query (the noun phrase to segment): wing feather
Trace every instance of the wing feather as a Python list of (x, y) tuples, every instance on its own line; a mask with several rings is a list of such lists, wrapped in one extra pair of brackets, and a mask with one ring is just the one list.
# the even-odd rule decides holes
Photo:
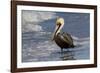
[(73, 40), (70, 34), (64, 32), (62, 33), (64, 41), (68, 43), (73, 44)]

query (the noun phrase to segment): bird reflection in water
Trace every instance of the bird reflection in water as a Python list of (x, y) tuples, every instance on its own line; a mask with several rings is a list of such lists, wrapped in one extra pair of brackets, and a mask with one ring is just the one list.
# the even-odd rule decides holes
[(65, 61), (63, 60), (75, 60), (75, 56), (74, 58), (75, 54), (75, 52), (73, 51), (68, 50), (66, 51), (61, 51), (61, 58), (60, 56), (61, 60)]

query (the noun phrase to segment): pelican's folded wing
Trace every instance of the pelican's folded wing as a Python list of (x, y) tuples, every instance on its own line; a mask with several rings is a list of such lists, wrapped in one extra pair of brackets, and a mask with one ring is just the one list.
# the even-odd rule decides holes
[(73, 44), (73, 40), (70, 34), (63, 32), (65, 33), (62, 33), (64, 40), (72, 45)]

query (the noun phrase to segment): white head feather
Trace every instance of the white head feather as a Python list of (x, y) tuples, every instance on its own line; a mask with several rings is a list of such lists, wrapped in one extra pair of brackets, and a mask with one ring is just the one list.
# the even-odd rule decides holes
[[(56, 29), (54, 30), (57, 30), (58, 29), (57, 33), (56, 31), (56, 34), (59, 33), (62, 28), (63, 28), (64, 24), (64, 19), (60, 17), (58, 17), (56, 21)], [(58, 28), (58, 27), (60, 24), (60, 28), (59, 29)]]

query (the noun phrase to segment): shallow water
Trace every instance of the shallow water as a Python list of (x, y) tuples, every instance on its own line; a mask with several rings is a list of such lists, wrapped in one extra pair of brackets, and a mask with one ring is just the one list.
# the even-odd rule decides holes
[(77, 46), (74, 48), (63, 49), (62, 53), (60, 47), (57, 46), (55, 42), (51, 41), (51, 34), (53, 33), (48, 32), (50, 33), (42, 32), (25, 32), (27, 33), (22, 33), (22, 39), (23, 37), (22, 42), (22, 62), (31, 62), (46, 61), (57, 61), (70, 60), (74, 60), (85, 59), (89, 59), (89, 47), (90, 49), (89, 44), (89, 38), (80, 38), (73, 36), (72, 36), (74, 40), (74, 44)]
[[(26, 10), (22, 10), (22, 62), (30, 62), (47, 61), (54, 61), (71, 60), (88, 59), (90, 58), (90, 51), (89, 53), (90, 47), (90, 38), (89, 40), (90, 34), (90, 14), (88, 13), (64, 12), (50, 12), (42, 11)], [(64, 49), (62, 53), (61, 50), (59, 46), (58, 47), (54, 41), (51, 41), (51, 37), (54, 31), (55, 27), (56, 19), (58, 17), (63, 17), (65, 22), (64, 27), (62, 29), (63, 32), (67, 32), (67, 33), (71, 34), (72, 37), (74, 41), (74, 43), (76, 47), (74, 48), (72, 48)]]

